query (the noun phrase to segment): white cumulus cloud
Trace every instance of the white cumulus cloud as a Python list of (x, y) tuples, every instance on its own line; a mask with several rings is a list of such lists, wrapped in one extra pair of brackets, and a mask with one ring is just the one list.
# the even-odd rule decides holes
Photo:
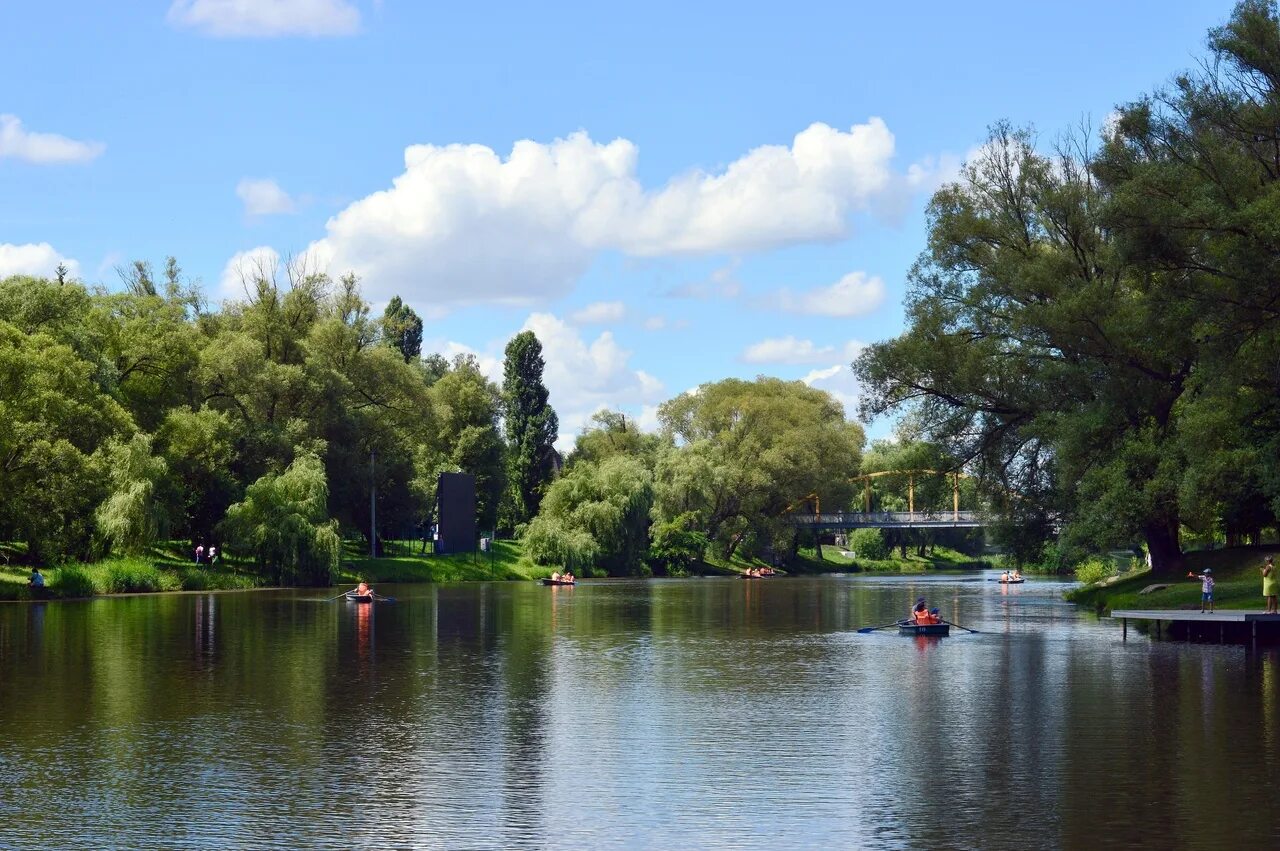
[(789, 335), (781, 338), (769, 338), (750, 345), (742, 352), (741, 359), (747, 363), (803, 364), (827, 362), (836, 358), (851, 360), (865, 347), (863, 343), (856, 341), (851, 341), (839, 347), (833, 345), (821, 346), (815, 345), (812, 340), (802, 339)]
[(0, 280), (15, 275), (28, 275), (42, 277), (53, 277), (59, 264), (65, 264), (72, 278), (78, 275), (80, 266), (76, 260), (61, 255), (47, 242), (38, 243), (16, 244), (0, 243)]
[(167, 13), (167, 21), (174, 27), (194, 30), (206, 35), (218, 37), (338, 36), (354, 34), (359, 31), (361, 18), (358, 8), (347, 0), (174, 0)]
[[(894, 138), (882, 120), (875, 118), (844, 131), (817, 122), (796, 135), (790, 144), (757, 147), (717, 172), (693, 170), (650, 190), (637, 179), (638, 148), (625, 138), (599, 144), (582, 131), (547, 144), (526, 140), (517, 142), (506, 157), (484, 145), (414, 145), (405, 150), (405, 169), (389, 187), (352, 203), (326, 222), (326, 235), (311, 247), (337, 270), (358, 272), (374, 299), (396, 293), (422, 301), (456, 304), (477, 303), (535, 304), (567, 293), (600, 251), (613, 250), (639, 257), (750, 252), (847, 236), (854, 212), (901, 206), (895, 195), (914, 192), (906, 176), (893, 170)], [(730, 267), (690, 295), (738, 293)]]
[(236, 194), (243, 203), (246, 215), (258, 216), (293, 213), (296, 209), (296, 201), (272, 179), (243, 178), (237, 183)]
[(101, 155), (105, 149), (105, 145), (97, 142), (75, 140), (53, 133), (34, 132), (26, 129), (18, 117), (11, 114), (0, 114), (0, 158), (9, 157), (37, 164), (74, 163), (91, 161)]
[(883, 303), (886, 291), (884, 281), (877, 276), (869, 276), (864, 272), (856, 271), (845, 275), (838, 281), (831, 285), (798, 292), (785, 288), (779, 291), (771, 301), (778, 307), (789, 312), (845, 318), (860, 316), (873, 312)]
[(627, 309), (624, 303), (620, 301), (610, 301), (608, 302), (595, 302), (573, 313), (570, 318), (573, 323), (581, 325), (590, 324), (597, 324), (621, 321), (626, 315)]

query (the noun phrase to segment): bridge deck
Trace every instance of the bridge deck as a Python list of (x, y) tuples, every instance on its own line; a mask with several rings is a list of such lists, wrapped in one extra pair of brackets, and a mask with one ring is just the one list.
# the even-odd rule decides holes
[(826, 529), (886, 528), (977, 528), (987, 525), (987, 519), (978, 512), (964, 511), (954, 512), (846, 512), (830, 514), (792, 514), (789, 518), (790, 523), (797, 526)]

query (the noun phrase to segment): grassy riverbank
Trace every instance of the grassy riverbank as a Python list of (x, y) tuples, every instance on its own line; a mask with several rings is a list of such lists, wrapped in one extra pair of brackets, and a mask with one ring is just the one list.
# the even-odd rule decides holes
[(801, 548), (796, 572), (809, 573), (852, 572), (876, 572), (921, 573), (931, 570), (965, 570), (990, 569), (996, 566), (994, 562), (974, 557), (943, 546), (932, 547), (930, 555), (922, 557), (913, 553), (905, 557), (896, 557), (880, 560), (860, 558), (843, 555), (837, 547), (823, 546), (821, 561), (813, 548)]
[(345, 549), (343, 562), (339, 572), (339, 584), (364, 580), (370, 582), (435, 582), (501, 580), (530, 580), (550, 575), (556, 568), (534, 564), (525, 554), (521, 542), (513, 540), (494, 541), (490, 552), (458, 553), (437, 555), (433, 554), (404, 554), (373, 558), (356, 554), (352, 548)]
[[(150, 549), (144, 556), (115, 557), (92, 563), (77, 563), (41, 569), (47, 583), (41, 599), (79, 598), (124, 593), (246, 589), (271, 585), (270, 579), (251, 562), (235, 559), (220, 560), (216, 568), (198, 567), (186, 558), (186, 543), (172, 543)], [(528, 580), (550, 575), (554, 568), (535, 565), (525, 555), (519, 541), (497, 541), (491, 553), (460, 553), (444, 555), (403, 554), (374, 558), (362, 555), (363, 547), (353, 543), (345, 545), (337, 582), (354, 584), (362, 579), (371, 582), (438, 582), (484, 580)], [(22, 565), (12, 564), (0, 567), (0, 600), (27, 600), (35, 598), (27, 585), (30, 569)]]
[[(199, 568), (186, 559), (186, 543), (174, 542), (151, 549), (145, 556), (112, 558), (89, 564), (78, 563), (44, 570), (47, 585), (42, 598), (78, 598), (121, 593), (239, 589), (269, 586), (270, 581), (250, 562), (235, 559), (221, 560), (215, 569)], [(501, 580), (533, 580), (550, 575), (556, 568), (534, 564), (517, 540), (494, 541), (491, 552), (457, 553), (440, 555), (416, 553), (410, 545), (389, 545), (394, 554), (371, 559), (356, 542), (345, 543), (337, 579), (338, 585), (354, 584), (362, 580), (374, 583), (412, 583)], [(931, 569), (977, 569), (993, 565), (938, 546), (931, 556), (877, 561), (848, 558), (832, 547), (823, 547), (821, 560), (813, 549), (805, 549), (779, 572), (797, 574), (867, 571), (921, 573)], [(33, 599), (27, 584), (29, 569), (16, 565), (0, 567), (0, 600)], [(725, 561), (709, 556), (693, 568), (695, 572), (714, 575), (734, 575), (770, 565), (763, 561), (738, 557)]]
[[(1115, 609), (1200, 609), (1200, 582), (1183, 576), (1169, 579), (1154, 579), (1149, 571), (1145, 570), (1111, 582), (1085, 586), (1068, 593), (1067, 600), (1092, 608), (1100, 613)], [(1263, 609), (1259, 568), (1266, 555), (1280, 553), (1280, 546), (1268, 545), (1188, 553), (1186, 557), (1187, 571), (1198, 572), (1210, 567), (1215, 578), (1215, 607), (1221, 609)], [(1139, 592), (1154, 584), (1167, 584), (1168, 587), (1145, 594)]]
[[(47, 585), (41, 595), (43, 599), (78, 598), (110, 594), (170, 591), (223, 590), (252, 588), (267, 584), (263, 577), (224, 569), (206, 570), (191, 564), (160, 561), (147, 557), (119, 557), (88, 564), (78, 563), (42, 570)], [(11, 566), (0, 570), (0, 600), (34, 599), (33, 593), (27, 586), (29, 571)]]

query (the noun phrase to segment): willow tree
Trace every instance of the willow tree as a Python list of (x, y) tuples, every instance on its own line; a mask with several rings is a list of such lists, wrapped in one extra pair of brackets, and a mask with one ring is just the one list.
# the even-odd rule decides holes
[(930, 202), (928, 248), (910, 271), (906, 331), (898, 338), (872, 346), (853, 364), (866, 389), (862, 414), (873, 417), (894, 408), (913, 408), (926, 437), (941, 443), (988, 482), (991, 498), (1022, 523), (1044, 530), (1052, 523), (1066, 523), (1067, 538), (1107, 547), (1145, 537), (1157, 573), (1180, 570), (1178, 487), (1184, 461), (1174, 415), (1196, 362), (1197, 344), (1186, 330), (1195, 320), (1193, 305), (1170, 295), (1168, 277), (1120, 255), (1102, 220), (1109, 197), (1090, 172), (1090, 152), (1082, 148), (1039, 154), (1028, 132), (996, 125), (980, 154), (965, 166), (958, 181), (940, 190)]
[(322, 461), (314, 452), (302, 450), (284, 472), (267, 474), (247, 487), (244, 499), (228, 509), (223, 529), (231, 548), (241, 554), (252, 555), (277, 583), (330, 585), (336, 573), (341, 542), (337, 532), (337, 523), (327, 517), (328, 486)]
[(854, 491), (849, 479), (858, 471), (864, 439), (862, 427), (846, 421), (843, 407), (827, 393), (798, 382), (763, 377), (753, 381), (730, 379), (707, 384), (664, 403), (658, 413), (665, 436), (680, 445), (660, 455), (655, 474), (655, 536), (661, 543), (691, 534), (705, 536), (722, 557), (731, 557), (744, 545), (752, 554), (794, 546), (796, 538), (784, 515), (815, 492), (826, 509), (847, 507)]
[(106, 447), (106, 466), (111, 492), (95, 512), (98, 529), (120, 551), (133, 554), (142, 552), (160, 536), (167, 524), (167, 512), (159, 490), (163, 488), (168, 469), (165, 459), (152, 455), (152, 437), (139, 432), (126, 442), (111, 440)]
[(1178, 410), (1187, 466), (1179, 496), (1184, 512), (1204, 534), (1219, 528), (1231, 543), (1275, 524), (1280, 511), (1280, 270), (1280, 40), (1280, 15), (1275, 2), (1251, 0), (1237, 4), (1227, 24), (1209, 32), (1209, 58), (1197, 71), (1178, 76), (1170, 87), (1123, 107), (1093, 169), (1112, 195), (1105, 224), (1128, 263), (1147, 269), (1164, 284), (1164, 300), (1184, 305), (1182, 335), (1196, 342), (1199, 357)]

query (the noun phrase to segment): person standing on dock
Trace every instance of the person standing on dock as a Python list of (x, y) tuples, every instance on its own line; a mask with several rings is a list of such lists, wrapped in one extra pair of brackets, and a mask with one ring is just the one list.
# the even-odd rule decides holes
[(1201, 574), (1188, 573), (1188, 578), (1194, 579), (1196, 578), (1200, 579), (1202, 586), (1201, 613), (1206, 612), (1205, 604), (1208, 603), (1208, 610), (1211, 614), (1214, 610), (1214, 598), (1213, 594), (1215, 582), (1210, 568), (1205, 568)]
[(1273, 556), (1267, 556), (1261, 569), (1262, 579), (1262, 593), (1265, 599), (1266, 605), (1265, 614), (1280, 614), (1280, 610), (1277, 606), (1277, 588), (1278, 582)]

